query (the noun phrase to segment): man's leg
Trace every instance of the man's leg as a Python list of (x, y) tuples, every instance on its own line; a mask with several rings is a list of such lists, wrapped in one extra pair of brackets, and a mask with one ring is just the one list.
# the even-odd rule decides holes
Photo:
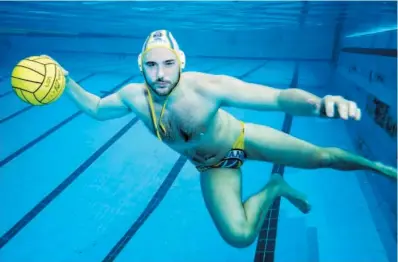
[(396, 181), (397, 177), (397, 169), (387, 166), (379, 162), (375, 162), (355, 154), (333, 147), (320, 147), (307, 142), (267, 126), (248, 123), (245, 126), (245, 149), (249, 159), (254, 160), (266, 161), (293, 167), (309, 169), (324, 168), (329, 168), (348, 171), (353, 170), (367, 170), (374, 171)]
[(238, 169), (220, 168), (218, 169), (211, 169), (201, 173), (201, 182), (202, 192), (206, 206), (222, 238), (229, 244), (235, 247), (246, 247), (252, 244), (256, 238), (260, 230), (265, 217), (274, 200), (280, 196), (285, 197), (300, 210), (305, 213), (309, 211), (310, 207), (304, 195), (291, 187), (285, 182), (279, 174), (273, 174), (265, 187), (259, 192), (251, 197), (243, 203), (241, 197), (241, 171)]

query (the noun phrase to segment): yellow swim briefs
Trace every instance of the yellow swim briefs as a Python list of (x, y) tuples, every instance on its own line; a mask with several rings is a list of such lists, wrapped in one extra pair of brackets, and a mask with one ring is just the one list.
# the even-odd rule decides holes
[(244, 150), (244, 135), (245, 129), (244, 124), (245, 123), (241, 122), (242, 128), (241, 132), (239, 136), (233, 145), (231, 150), (229, 150), (225, 157), (218, 163), (214, 165), (210, 166), (196, 166), (196, 167), (198, 171), (203, 172), (209, 169), (214, 168), (231, 168), (236, 169), (240, 168), (243, 164), (247, 156), (245, 151)]

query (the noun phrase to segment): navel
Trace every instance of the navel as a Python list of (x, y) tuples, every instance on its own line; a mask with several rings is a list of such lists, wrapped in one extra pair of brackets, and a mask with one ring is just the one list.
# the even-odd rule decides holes
[(185, 142), (187, 142), (191, 139), (192, 135), (187, 133), (188, 132), (183, 131), (185, 130), (180, 129), (180, 133), (183, 138)]

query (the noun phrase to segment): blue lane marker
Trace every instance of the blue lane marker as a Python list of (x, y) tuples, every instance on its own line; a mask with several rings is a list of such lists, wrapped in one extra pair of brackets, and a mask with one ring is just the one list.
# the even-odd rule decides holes
[(139, 118), (135, 117), (112, 137), (102, 146), (95, 152), (82, 164), (71, 174), (59, 185), (43, 199), (31, 210), (0, 238), (0, 249), (3, 247), (14, 237), (33, 219), (58, 196), (74, 181), (93, 163), (111, 146), (120, 138), (132, 127), (135, 125)]
[(4, 93), (0, 94), (0, 98), (2, 98), (13, 93), (13, 90), (9, 90), (11, 91), (8, 91)]
[[(274, 262), (278, 221), (280, 206), (280, 198), (277, 198), (272, 205), (270, 209), (267, 214), (258, 237), (255, 255), (254, 258), (254, 262)], [(291, 129), (293, 118), (291, 115), (285, 114), (285, 116), (282, 128), (282, 132), (289, 134)], [(294, 72), (290, 86), (291, 88), (295, 88), (298, 84), (299, 68), (299, 64), (300, 63), (296, 62)], [(272, 173), (279, 173), (283, 178), (285, 167), (284, 165), (277, 165), (273, 165)]]
[[(4, 119), (0, 119), (0, 124), (1, 124), (16, 117), (21, 114), (31, 109), (36, 106), (30, 105), (28, 106), (23, 108), (8, 116), (3, 118)], [(79, 83), (95, 75), (97, 73), (92, 73), (79, 80), (78, 83)]]
[(29, 110), (33, 108), (34, 107), (30, 105), (30, 106), (25, 107), (19, 110), (8, 116), (1, 119), (0, 120), (0, 124), (2, 124), (7, 121), (12, 119), (12, 118), (16, 117), (21, 114), (28, 111)]
[(164, 198), (183, 167), (187, 161), (187, 160), (184, 156), (180, 156), (157, 191), (156, 192), (149, 203), (139, 217), (133, 224), (130, 228), (111, 250), (102, 261), (107, 262), (113, 261), (116, 257), (124, 248), (131, 239), (141, 227), (152, 213), (156, 209), (160, 203)]
[[(53, 133), (80, 115), (84, 114), (83, 113), (82, 111), (78, 111), (68, 117), (55, 126), (54, 126), (38, 137), (26, 144), (22, 147), (13, 153), (12, 153), (5, 158), (1, 160), (0, 161), (0, 168), (2, 167), (17, 157), (21, 154), (41, 141), (51, 134)], [(112, 89), (110, 92), (113, 92), (121, 87), (135, 77), (137, 75), (133, 75)]]

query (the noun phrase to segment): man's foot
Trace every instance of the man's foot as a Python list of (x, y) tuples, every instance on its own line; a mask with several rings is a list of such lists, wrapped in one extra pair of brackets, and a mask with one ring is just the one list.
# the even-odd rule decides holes
[(272, 186), (275, 186), (278, 191), (278, 195), (284, 197), (303, 213), (307, 213), (311, 210), (311, 206), (306, 197), (304, 194), (291, 187), (282, 177), (281, 175), (277, 174), (272, 174), (269, 184), (275, 184)]

